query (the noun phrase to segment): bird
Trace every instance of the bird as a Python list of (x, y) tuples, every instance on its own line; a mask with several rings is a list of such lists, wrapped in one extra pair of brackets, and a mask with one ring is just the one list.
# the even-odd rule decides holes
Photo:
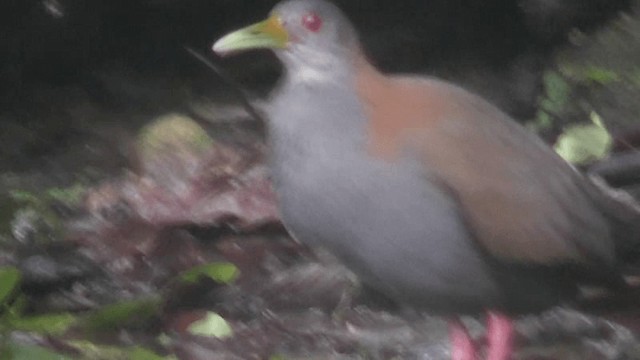
[(626, 286), (620, 272), (620, 257), (632, 247), (626, 235), (633, 222), (619, 216), (605, 206), (604, 194), (590, 180), (567, 163), (540, 139), (483, 98), (447, 81), (415, 74), (384, 74), (367, 57), (355, 27), (336, 5), (324, 0), (288, 0), (278, 3), (265, 20), (222, 36), (211, 49), (222, 56), (252, 49), (271, 49), (284, 66), (282, 78), (272, 93), (266, 110), (271, 174), (283, 223), (293, 237), (301, 242), (328, 249), (368, 285), (404, 305), (445, 316), (448, 320), (452, 360), (477, 360), (479, 351), (459, 317), (465, 314), (486, 314), (486, 360), (507, 360), (512, 358), (514, 337), (513, 316), (538, 312), (576, 297), (579, 285), (588, 284), (620, 290)]

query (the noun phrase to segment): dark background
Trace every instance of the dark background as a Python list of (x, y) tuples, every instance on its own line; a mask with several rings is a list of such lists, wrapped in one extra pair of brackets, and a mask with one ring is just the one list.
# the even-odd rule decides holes
[[(188, 45), (207, 52), (211, 43), (224, 32), (264, 17), (275, 1), (267, 0), (5, 0), (0, 3), (0, 80), (2, 107), (6, 110), (31, 94), (34, 84), (44, 83), (58, 85), (78, 83), (91, 90), (99, 101), (107, 97), (95, 72), (105, 68), (117, 66), (142, 75), (191, 74), (195, 65), (184, 55), (183, 46)], [(369, 52), (378, 65), (388, 71), (418, 71), (434, 74), (465, 83), (495, 101), (520, 118), (532, 117), (539, 88), (539, 77), (551, 51), (566, 41), (567, 35), (574, 28), (586, 30), (599, 26), (608, 18), (629, 6), (629, 0), (417, 0), (392, 1), (373, 0), (369, 1), (338, 1), (356, 23)]]

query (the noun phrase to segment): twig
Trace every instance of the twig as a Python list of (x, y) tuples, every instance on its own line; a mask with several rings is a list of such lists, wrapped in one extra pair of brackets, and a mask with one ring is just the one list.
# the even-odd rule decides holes
[(637, 183), (640, 181), (640, 152), (634, 151), (624, 153), (616, 154), (593, 165), (588, 169), (588, 173), (592, 175), (597, 175), (605, 179), (613, 186), (619, 187)]
[(188, 46), (185, 46), (185, 50), (192, 56), (217, 74), (223, 81), (229, 85), (234, 95), (240, 100), (241, 104), (245, 109), (249, 115), (255, 119), (264, 123), (265, 121), (264, 117), (260, 115), (260, 112), (250, 103), (248, 94), (243, 90), (241, 85), (234, 80), (228, 73), (208, 59), (204, 55)]

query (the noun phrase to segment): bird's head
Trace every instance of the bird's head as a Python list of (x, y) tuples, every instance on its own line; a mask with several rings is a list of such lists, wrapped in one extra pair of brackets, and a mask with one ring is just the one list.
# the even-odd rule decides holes
[(215, 52), (222, 55), (245, 50), (263, 48), (272, 49), (281, 60), (289, 71), (319, 72), (335, 72), (342, 68), (348, 71), (350, 64), (360, 50), (357, 33), (345, 15), (335, 5), (323, 0), (288, 0), (277, 4), (266, 20), (235, 31), (219, 39), (212, 47)]

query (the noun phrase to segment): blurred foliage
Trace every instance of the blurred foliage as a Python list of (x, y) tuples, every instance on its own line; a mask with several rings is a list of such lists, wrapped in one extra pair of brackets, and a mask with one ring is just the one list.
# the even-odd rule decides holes
[[(570, 36), (570, 46), (557, 54), (554, 65), (545, 72), (543, 80), (544, 94), (539, 102), (539, 111), (535, 119), (530, 123), (530, 127), (539, 132), (543, 132), (549, 139), (556, 139), (555, 149), (566, 160), (576, 164), (586, 164), (607, 156), (612, 147), (613, 137), (621, 136), (640, 127), (640, 70), (637, 60), (640, 56), (640, 9), (636, 8), (633, 16), (623, 15), (610, 26), (591, 36), (575, 30)], [(638, 1), (636, 7), (640, 6)]]
[(569, 79), (587, 85), (610, 85), (616, 82), (621, 81), (623, 77), (618, 73), (611, 69), (591, 64), (585, 65), (577, 65), (568, 63), (566, 64), (562, 64), (560, 70), (563, 75)]
[(571, 163), (580, 165), (596, 161), (608, 155), (610, 151), (613, 142), (610, 134), (604, 127), (598, 115), (594, 112), (592, 115), (593, 124), (578, 124), (567, 127), (563, 133), (558, 139), (554, 147), (557, 153), (567, 161)]
[[(73, 329), (85, 331), (111, 330), (125, 327), (138, 326), (142, 323), (146, 323), (160, 313), (161, 302), (159, 298), (126, 301), (106, 306), (100, 309), (83, 314), (62, 313), (58, 314), (24, 315), (26, 299), (19, 291), (20, 279), (20, 273), (17, 269), (9, 267), (0, 269), (0, 360), (41, 359), (45, 360), (54, 359), (70, 359), (70, 357), (58, 354), (41, 347), (29, 345), (19, 344), (9, 340), (9, 335), (14, 331), (20, 331), (49, 336), (55, 336), (62, 335)], [(88, 341), (71, 341), (66, 344), (82, 354), (78, 359), (126, 359), (135, 360), (176, 359), (171, 357), (162, 357), (147, 349), (140, 347), (129, 347), (101, 346)]]
[(87, 341), (76, 341), (69, 343), (82, 355), (75, 357), (76, 359), (87, 360), (112, 360), (116, 359), (139, 360), (177, 360), (176, 356), (161, 356), (150, 350), (138, 346), (130, 347), (108, 346), (100, 345)]
[(26, 301), (19, 291), (21, 276), (17, 268), (8, 267), (0, 269), (0, 360), (24, 360), (28, 359), (57, 360), (65, 360), (70, 358), (50, 351), (40, 346), (17, 344), (9, 340), (9, 333), (17, 330), (43, 333), (52, 335), (61, 333), (67, 330), (75, 318), (69, 314), (49, 314), (40, 316), (26, 317), (22, 316)]
[(9, 241), (3, 237), (8, 235), (11, 231), (11, 220), (13, 219), (15, 212), (19, 209), (21, 205), (17, 203), (11, 195), (7, 192), (0, 192), (0, 244), (1, 244)]
[(8, 302), (11, 296), (16, 290), (20, 282), (20, 272), (16, 268), (10, 267), (0, 268), (0, 304), (4, 308)]
[[(64, 231), (64, 220), (59, 212), (54, 208), (59, 205), (71, 208), (77, 206), (82, 200), (88, 188), (86, 184), (77, 183), (67, 188), (50, 188), (37, 193), (23, 190), (12, 190), (8, 193), (11, 200), (16, 205), (11, 210), (11, 214), (7, 214), (7, 219), (0, 219), (0, 221), (5, 220), (9, 222), (7, 230), (13, 231), (15, 237), (20, 237), (15, 231), (16, 225), (11, 223), (18, 219), (29, 224), (40, 231), (31, 232), (35, 237), (27, 240), (42, 244), (50, 243), (53, 240), (62, 238)], [(20, 239), (18, 240), (23, 242), (28, 239)]]
[(191, 283), (197, 282), (199, 278), (206, 277), (220, 283), (227, 284), (233, 282), (239, 275), (239, 271), (235, 264), (223, 262), (216, 262), (197, 266), (182, 273), (180, 277), (184, 282)]
[(10, 195), (14, 200), (27, 206), (30, 206), (36, 209), (46, 209), (51, 202), (55, 201), (68, 206), (74, 206), (79, 204), (87, 190), (87, 185), (81, 183), (77, 183), (67, 188), (57, 188), (57, 187), (44, 190), (42, 193), (35, 193), (22, 190), (14, 190), (10, 191)]
[(162, 302), (160, 298), (153, 297), (148, 299), (139, 299), (121, 302), (105, 306), (88, 315), (84, 318), (79, 326), (90, 331), (107, 330), (124, 327), (139, 326), (147, 322), (154, 317), (159, 315), (160, 309)]
[(202, 127), (189, 117), (178, 114), (168, 114), (158, 118), (142, 129), (138, 138), (138, 146), (142, 157), (154, 156), (157, 152), (176, 151), (183, 151), (193, 153), (199, 153), (208, 149), (213, 145), (213, 141)]
[(535, 130), (541, 130), (550, 128), (553, 124), (556, 117), (558, 117), (562, 110), (566, 107), (571, 89), (566, 80), (559, 74), (553, 71), (547, 71), (544, 75), (543, 79), (544, 91), (545, 96), (540, 101), (539, 109), (537, 117), (534, 123), (532, 124)]
[[(236, 280), (239, 275), (239, 270), (234, 264), (223, 262), (215, 262), (196, 266), (182, 273), (179, 277), (181, 281), (188, 283), (194, 283), (203, 278), (208, 278), (220, 283), (228, 284)], [(228, 337), (233, 335), (233, 330), (224, 318), (218, 314), (213, 312), (207, 312), (204, 317), (190, 324), (187, 330), (191, 334), (203, 336), (210, 336), (220, 338)]]
[[(93, 334), (106, 333), (125, 328), (133, 330), (147, 328), (162, 315), (163, 298), (159, 296), (148, 298), (123, 301), (83, 313), (58, 313), (30, 314), (25, 311), (29, 308), (27, 297), (20, 291), (21, 275), (17, 267), (0, 268), (0, 355), (0, 359), (70, 359), (65, 355), (61, 355), (42, 347), (19, 343), (11, 340), (11, 334), (17, 331), (38, 336), (48, 336), (57, 337), (70, 335), (74, 339), (79, 334)], [(175, 357), (165, 357), (143, 347), (133, 347), (105, 346), (81, 336), (82, 340), (59, 340), (72, 351), (81, 355), (72, 357), (79, 359), (138, 359), (142, 360), (175, 359)], [(234, 264), (223, 262), (216, 262), (196, 266), (178, 275), (178, 281), (185, 283), (193, 283), (202, 278), (208, 278), (220, 283), (227, 284), (233, 282), (239, 275), (239, 271)], [(32, 211), (34, 208), (44, 212), (49, 211), (47, 201), (61, 200), (73, 202), (81, 198), (83, 190), (80, 186), (68, 190), (62, 189), (53, 189), (41, 196), (27, 192), (13, 191), (11, 196)], [(206, 336), (224, 337), (232, 334), (231, 328), (223, 318), (214, 313), (207, 313), (207, 316), (193, 324), (189, 331)], [(158, 342), (159, 348), (167, 348)]]
[(42, 347), (33, 345), (22, 345), (13, 343), (9, 343), (0, 348), (0, 360), (71, 360), (72, 358), (68, 356), (56, 353)]
[[(50, 243), (53, 238), (60, 238), (63, 232), (63, 223), (59, 216), (52, 208), (50, 200), (46, 195), (42, 195), (20, 190), (9, 191), (11, 198), (18, 204), (12, 215), (12, 218), (9, 224), (11, 232), (18, 241), (23, 242), (27, 241), (42, 244)], [(20, 233), (18, 223), (28, 225), (34, 229), (38, 229), (38, 231), (32, 231), (28, 234), (24, 234)], [(28, 235), (33, 235), (33, 237), (25, 237)]]
[(46, 335), (62, 335), (78, 322), (78, 316), (70, 313), (63, 313), (59, 314), (46, 314), (34, 316), (15, 316), (2, 320), (6, 322), (2, 325), (9, 326), (12, 330), (30, 332)]
[(73, 206), (78, 205), (82, 201), (83, 197), (87, 191), (87, 186), (83, 184), (77, 183), (67, 188), (51, 188), (46, 191), (47, 198), (53, 200), (57, 201), (68, 206)]
[(230, 326), (224, 318), (218, 314), (213, 312), (208, 312), (203, 318), (192, 323), (188, 328), (188, 330), (191, 334), (203, 336), (209, 336), (219, 338), (223, 338), (232, 336), (233, 332)]
[(636, 2), (633, 14), (623, 15), (593, 37), (574, 30), (570, 37), (571, 46), (557, 55), (555, 70), (570, 86), (569, 95), (570, 100), (557, 115), (566, 119), (568, 123), (579, 122), (588, 122), (592, 113), (598, 114), (606, 128), (617, 134), (626, 132), (640, 124), (640, 69), (638, 62), (640, 55), (640, 2)]

